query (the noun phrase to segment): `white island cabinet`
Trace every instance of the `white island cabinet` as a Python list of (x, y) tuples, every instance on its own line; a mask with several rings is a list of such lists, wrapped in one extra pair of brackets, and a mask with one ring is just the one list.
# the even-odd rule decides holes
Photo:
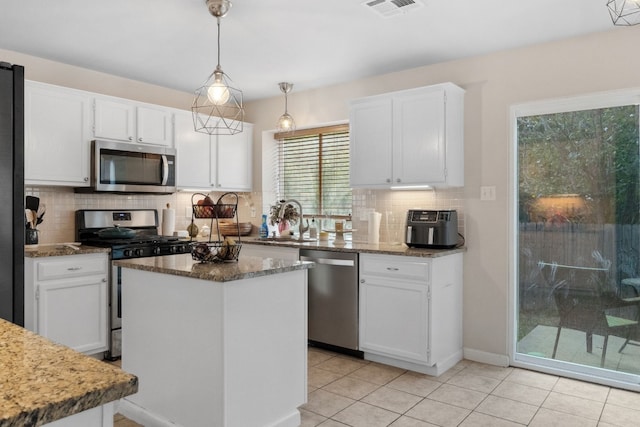
[(365, 254), (360, 254), (360, 350), (364, 352), (365, 359), (413, 370), (431, 375), (439, 375), (462, 360), (462, 253), (430, 258)]
[(365, 188), (389, 188), (395, 186), (428, 186), (447, 187), (464, 185), (463, 156), (463, 102), (464, 90), (450, 83), (435, 85), (363, 98), (352, 101), (350, 107), (350, 156), (351, 186)]
[(115, 265), (122, 267), (122, 306), (123, 317), (122, 366), (126, 371), (135, 373), (140, 382), (139, 392), (121, 401), (118, 410), (130, 419), (147, 426), (269, 427), (298, 427), (301, 421), (298, 407), (306, 402), (307, 388), (307, 270), (312, 264), (298, 261), (244, 256), (242, 252), (237, 262), (205, 264), (194, 262), (189, 254), (115, 261)]
[(103, 253), (60, 256), (25, 258), (25, 327), (53, 341), (67, 346), (77, 351), (87, 354), (96, 354), (107, 350), (108, 312), (108, 255)]

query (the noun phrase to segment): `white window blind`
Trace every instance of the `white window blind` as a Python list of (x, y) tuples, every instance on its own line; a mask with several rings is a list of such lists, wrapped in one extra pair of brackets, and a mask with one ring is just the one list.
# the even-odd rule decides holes
[(276, 158), (276, 193), (279, 199), (297, 199), (302, 205), (305, 216), (348, 216), (352, 211), (352, 193), (349, 184), (349, 138), (348, 125), (299, 130), (292, 134), (276, 135), (278, 140)]

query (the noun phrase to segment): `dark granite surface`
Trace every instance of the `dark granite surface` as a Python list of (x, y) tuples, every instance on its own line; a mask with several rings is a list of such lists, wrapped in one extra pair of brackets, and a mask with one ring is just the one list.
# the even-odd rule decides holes
[(239, 260), (235, 261), (215, 263), (201, 263), (192, 259), (191, 254), (185, 254), (112, 261), (114, 265), (134, 269), (218, 282), (227, 282), (274, 274), (278, 274), (290, 271), (306, 269), (313, 267), (313, 263), (289, 260), (254, 257), (245, 257), (240, 253)]

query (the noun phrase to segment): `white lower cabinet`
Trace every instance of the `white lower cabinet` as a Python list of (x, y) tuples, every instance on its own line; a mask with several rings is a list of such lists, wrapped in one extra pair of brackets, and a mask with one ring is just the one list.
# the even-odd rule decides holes
[(86, 354), (94, 354), (107, 350), (108, 314), (108, 258), (106, 253), (34, 258), (25, 258), (25, 327), (51, 340)]
[(107, 404), (90, 409), (84, 411), (56, 421), (43, 425), (43, 427), (113, 427), (115, 402), (109, 402)]
[(359, 346), (366, 359), (432, 375), (439, 375), (462, 360), (462, 253), (430, 258), (424, 258), (368, 254), (360, 254), (359, 320), (360, 336)]

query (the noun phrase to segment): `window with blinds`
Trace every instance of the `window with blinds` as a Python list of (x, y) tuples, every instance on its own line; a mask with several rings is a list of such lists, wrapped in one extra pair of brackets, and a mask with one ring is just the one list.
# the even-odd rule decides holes
[(274, 135), (277, 140), (275, 191), (279, 199), (296, 199), (302, 204), (304, 216), (348, 216), (352, 211), (352, 193), (349, 183), (349, 136), (348, 125), (327, 127), (301, 130), (291, 133)]

